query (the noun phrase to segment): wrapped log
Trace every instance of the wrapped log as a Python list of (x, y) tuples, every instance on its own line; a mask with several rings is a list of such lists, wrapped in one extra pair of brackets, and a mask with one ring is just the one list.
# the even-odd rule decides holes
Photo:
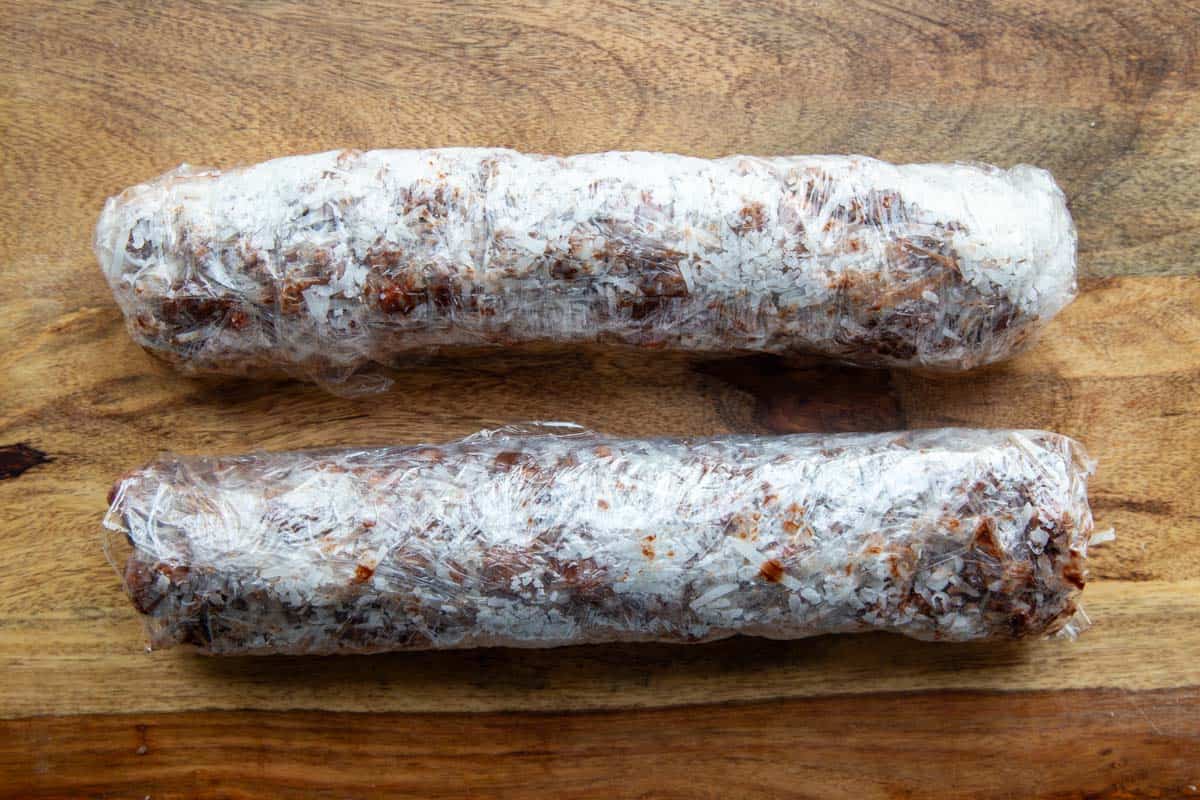
[(563, 425), (485, 431), (453, 444), (212, 457), (165, 456), (117, 483), (106, 523), (131, 545), (121, 570), (134, 604), (147, 621), (152, 648), (185, 642), (212, 654), (335, 653), (486, 646), (538, 647), (616, 641), (702, 642), (741, 633), (780, 639), (875, 629), (940, 640), (1019, 638), (1073, 630), (1092, 523), (1085, 490), (1090, 464), (1075, 441), (1050, 432), (949, 429), (887, 434), (743, 436), (679, 440), (620, 440)]
[(281, 159), (225, 172), (184, 167), (109, 199), (96, 229), (95, 252), (136, 341), (187, 372), (296, 375), (346, 394), (380, 389), (388, 381), (360, 373), (369, 365), (395, 366), (432, 352), (490, 345), (606, 343), (718, 353), (815, 354), (864, 365), (963, 370), (1018, 352), (1075, 294), (1075, 231), (1062, 193), (1043, 169), (960, 164), (894, 165), (863, 157), (731, 157), (709, 160), (659, 153), (607, 153), (560, 158), (493, 149), (333, 151)]

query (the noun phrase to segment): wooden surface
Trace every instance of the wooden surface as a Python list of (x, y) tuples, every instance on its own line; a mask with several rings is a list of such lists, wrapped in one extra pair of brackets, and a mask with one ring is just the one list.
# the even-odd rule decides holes
[[(0, 797), (429, 796), (1184, 797), (1200, 794), (1200, 180), (1200, 10), (1181, 2), (762, 3), (330, 4), (15, 3), (0, 0), (0, 503)], [(569, 419), (626, 435), (981, 425), (1046, 427), (1080, 437), (1100, 463), (1091, 494), (1099, 525), (1117, 527), (1118, 541), (1096, 551), (1084, 603), (1096, 626), (1077, 641), (943, 647), (881, 635), (778, 642), (742, 639), (695, 647), (601, 647), (309, 659), (199, 659), (180, 652), (142, 653), (139, 625), (100, 549), (98, 522), (111, 479), (163, 449), (197, 452), (447, 439), (492, 424), (531, 418)], [(414, 366), (387, 396), (349, 402), (297, 384), (183, 380), (131, 344), (88, 248), (103, 197), (184, 161), (222, 166), (326, 148), (485, 144), (564, 153), (616, 148), (670, 150), (698, 154), (856, 151), (900, 161), (975, 159), (1008, 165), (1026, 160), (1051, 169), (1067, 192), (1078, 224), (1085, 291), (1028, 355), (969, 377), (932, 377), (851, 370), (765, 358), (705, 363), (661, 353), (555, 351)]]
[[(73, 719), (20, 720), (5, 725), (16, 749), (55, 755), (34, 765), (40, 776), (24, 797), (33, 798), (89, 793), (141, 798), (150, 784), (156, 799), (210, 795), (290, 798), (401, 795), (429, 798), (495, 795), (570, 798), (609, 797), (827, 797), (953, 799), (965, 797), (1196, 798), (1195, 762), (1178, 742), (1195, 741), (1197, 689), (1180, 692), (1036, 692), (1016, 694), (966, 692), (793, 699), (730, 708), (712, 705), (610, 713), (500, 714), (336, 714), (312, 712), (173, 713), (140, 718), (107, 715)], [(0, 777), (10, 769), (11, 750), (0, 754)], [(97, 762), (109, 765), (109, 775), (95, 773)]]

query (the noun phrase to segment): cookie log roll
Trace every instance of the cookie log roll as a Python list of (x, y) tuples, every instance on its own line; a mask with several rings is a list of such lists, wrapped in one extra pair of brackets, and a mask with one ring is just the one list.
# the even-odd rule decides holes
[(119, 482), (106, 523), (132, 545), (122, 571), (134, 604), (145, 616), (153, 648), (185, 642), (211, 654), (338, 653), (486, 646), (538, 647), (617, 641), (700, 642), (740, 634), (785, 638), (871, 630), (892, 631), (923, 639), (964, 640), (1042, 636), (1072, 624), (1092, 522), (1085, 492), (1090, 463), (1072, 439), (1039, 431), (938, 430), (888, 434), (749, 436), (680, 440), (619, 440), (560, 425), (537, 432), (491, 431), (452, 444), (213, 457), (164, 457)]
[(978, 164), (895, 165), (863, 157), (731, 157), (709, 160), (659, 153), (615, 152), (559, 158), (495, 149), (335, 151), (224, 171), (183, 167), (108, 200), (96, 230), (95, 251), (137, 342), (186, 371), (252, 375), (279, 373), (315, 380), (343, 392), (366, 391), (386, 383), (353, 376), (369, 364), (393, 366), (438, 349), (532, 343), (604, 342), (699, 351), (816, 354), (865, 365), (968, 369), (1019, 351), (1075, 293), (1075, 232), (1063, 195), (1047, 172), (1024, 165), (1007, 171)]

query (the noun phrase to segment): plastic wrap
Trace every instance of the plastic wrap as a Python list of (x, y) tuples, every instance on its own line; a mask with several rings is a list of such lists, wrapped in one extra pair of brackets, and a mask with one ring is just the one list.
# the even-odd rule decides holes
[(991, 362), (1016, 352), (1075, 295), (1075, 234), (1063, 195), (1048, 172), (1024, 165), (1006, 171), (980, 164), (894, 165), (868, 158), (831, 156), (694, 158), (660, 153), (607, 153), (559, 158), (495, 149), (337, 151), (287, 158), (226, 172), (185, 166), (108, 200), (96, 230), (95, 251), (136, 341), (186, 371), (303, 377), (347, 394), (381, 388), (387, 381), (357, 373), (369, 364), (395, 366), (432, 351), (513, 344), (600, 342), (721, 353), (818, 354), (859, 364), (959, 370)]
[(210, 654), (335, 653), (486, 646), (538, 647), (616, 641), (701, 642), (739, 634), (784, 638), (870, 630), (893, 631), (924, 639), (963, 640), (1041, 636), (1074, 625), (1092, 522), (1085, 489), (1091, 465), (1075, 441), (1049, 432), (946, 429), (903, 433), (623, 441), (560, 424), (539, 429), (486, 431), (452, 444), (217, 457), (164, 457), (118, 482), (105, 526), (122, 534), (129, 553), (120, 569), (134, 604), (145, 616), (152, 648), (187, 642)]

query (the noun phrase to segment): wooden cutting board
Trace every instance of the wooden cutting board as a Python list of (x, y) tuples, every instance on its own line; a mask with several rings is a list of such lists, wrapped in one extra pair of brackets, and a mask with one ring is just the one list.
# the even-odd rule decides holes
[[(371, 796), (964, 798), (1200, 797), (1200, 171), (1200, 11), (1181, 2), (701, 2), (285, 4), (4, 2), (0, 2), (0, 727), (0, 795), (16, 797), (364, 797)], [(697, 647), (635, 646), (325, 658), (202, 659), (183, 652), (144, 653), (138, 621), (100, 549), (98, 524), (112, 478), (164, 449), (198, 452), (443, 440), (506, 421), (551, 418), (630, 435), (871, 429), (957, 425), (1046, 427), (1079, 437), (1101, 463), (1091, 493), (1099, 526), (1115, 526), (1119, 539), (1095, 552), (1084, 604), (1095, 626), (1077, 641), (952, 646), (877, 635), (780, 642), (740, 639)], [(225, 166), (333, 147), (501, 145), (552, 153), (645, 148), (712, 156), (729, 153), (860, 152), (893, 160), (1031, 162), (1052, 170), (1070, 197), (1079, 228), (1084, 292), (1027, 355), (967, 377), (928, 377), (753, 358), (708, 363), (662, 353), (553, 351), (413, 366), (386, 396), (344, 401), (299, 384), (185, 380), (132, 345), (89, 251), (92, 227), (104, 197), (182, 162)]]

